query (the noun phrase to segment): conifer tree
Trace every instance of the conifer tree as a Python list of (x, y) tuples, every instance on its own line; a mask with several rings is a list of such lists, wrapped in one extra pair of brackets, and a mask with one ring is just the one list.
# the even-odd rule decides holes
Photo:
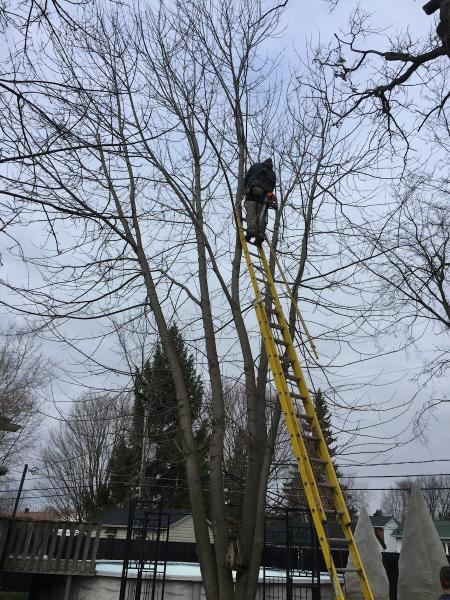
[[(136, 490), (143, 481), (140, 493), (151, 501), (161, 502), (167, 507), (186, 506), (188, 496), (184, 468), (183, 444), (178, 422), (177, 402), (174, 383), (169, 364), (159, 342), (151, 359), (147, 360), (142, 369), (135, 373), (134, 382), (134, 401), (133, 422), (129, 441), (123, 437), (114, 455), (113, 474), (111, 481), (120, 480), (120, 475), (128, 470), (128, 479), (133, 480)], [(209, 437), (206, 424), (201, 417), (204, 398), (204, 386), (201, 378), (196, 370), (194, 357), (189, 353), (184, 340), (176, 325), (172, 325), (169, 332), (173, 337), (182, 366), (185, 382), (189, 393), (191, 412), (203, 475), (207, 477), (208, 469)], [(117, 487), (115, 496), (120, 504), (126, 500), (126, 489)]]
[(313, 400), (315, 411), (317, 416), (331, 457), (333, 457), (336, 453), (336, 439), (333, 433), (331, 421), (331, 414), (323, 392), (319, 389), (313, 394)]
[[(142, 494), (154, 501), (160, 501), (167, 507), (186, 506), (187, 498), (186, 479), (184, 469), (183, 443), (178, 423), (177, 403), (174, 383), (169, 364), (160, 344), (157, 344), (152, 359), (146, 362), (142, 371), (136, 373), (134, 389), (135, 399), (133, 448), (135, 456), (141, 456), (143, 441), (147, 444), (148, 451), (144, 466), (144, 484)], [(184, 377), (190, 400), (191, 415), (195, 430), (195, 436), (199, 449), (200, 463), (202, 467), (202, 473), (206, 478), (208, 471), (209, 438), (206, 426), (201, 417), (204, 395), (204, 387), (202, 379), (196, 370), (194, 357), (189, 353), (183, 338), (177, 326), (173, 324), (170, 329), (181, 361)]]
[(110, 462), (110, 484), (111, 504), (114, 506), (124, 506), (128, 504), (135, 493), (137, 484), (137, 479), (139, 468), (139, 459), (137, 447), (133, 444), (129, 434), (123, 433), (118, 439), (112, 451)]

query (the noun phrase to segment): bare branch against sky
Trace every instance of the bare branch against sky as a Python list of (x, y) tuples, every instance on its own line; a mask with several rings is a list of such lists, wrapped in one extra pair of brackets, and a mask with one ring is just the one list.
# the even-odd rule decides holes
[[(448, 110), (443, 89), (448, 66), (435, 37), (410, 41), (406, 33), (390, 39), (390, 52), (407, 52), (409, 57), (438, 52), (426, 72), (417, 64), (413, 90), (396, 84), (382, 94), (372, 92), (406, 74), (412, 60), (399, 60), (400, 70), (382, 54), (359, 48), (357, 41), (369, 30), (360, 11), (351, 16), (349, 36), (307, 44), (285, 58), (271, 52), (287, 22), (291, 3), (194, 0), (188, 3), (144, 3), (139, 7), (88, 2), (69, 9), (54, 2), (51, 13), (5, 24), (6, 38), (15, 48), (2, 60), (0, 190), (2, 249), (1, 304), (20, 321), (38, 321), (49, 348), (57, 344), (68, 353), (66, 372), (82, 390), (81, 399), (100, 380), (104, 386), (99, 407), (110, 390), (129, 388), (135, 366), (144, 363), (149, 348), (159, 339), (173, 375), (190, 503), (207, 597), (252, 598), (256, 591), (266, 501), (284, 455), (279, 406), (274, 400), (266, 357), (252, 310), (252, 301), (232, 212), (242, 199), (244, 175), (250, 162), (272, 156), (277, 172), (279, 209), (270, 224), (271, 244), (286, 271), (294, 295), (307, 317), (322, 358), (311, 357), (295, 311), (286, 303), (291, 331), (298, 341), (313, 390), (322, 387), (332, 414), (339, 458), (361, 462), (395, 450), (416, 437), (414, 414), (442, 391), (438, 375), (446, 374), (446, 358), (432, 375), (434, 389), (412, 385), (405, 352), (414, 353), (416, 341), (438, 333), (440, 344), (429, 343), (426, 356), (414, 362), (428, 367), (448, 346), (448, 211), (444, 210), (448, 183)], [(208, 491), (202, 481), (188, 389), (170, 331), (173, 322), (179, 325), (208, 389), (206, 412), (211, 444)], [(232, 573), (222, 568), (229, 540), (223, 466), (238, 471), (243, 504), (236, 519), (245, 568), (234, 591)], [(212, 525), (216, 552), (211, 551), (208, 522)], [(91, 407), (86, 403), (69, 407), (67, 413)], [(60, 436), (71, 423), (63, 414)], [(329, 9), (323, 3), (318, 20), (325, 19)], [(49, 455), (48, 475), (58, 459)], [(234, 397), (239, 406), (228, 408)]]

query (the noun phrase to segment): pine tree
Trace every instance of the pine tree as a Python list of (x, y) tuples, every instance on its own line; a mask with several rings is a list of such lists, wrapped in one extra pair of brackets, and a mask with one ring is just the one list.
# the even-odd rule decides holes
[[(184, 465), (183, 444), (181, 432), (178, 423), (178, 414), (175, 387), (169, 363), (160, 343), (158, 343), (151, 358), (145, 362), (141, 370), (137, 370), (134, 376), (134, 399), (133, 422), (128, 436), (121, 436), (111, 458), (111, 484), (112, 496), (118, 505), (129, 502), (130, 491), (134, 494), (140, 484), (143, 441), (146, 443), (147, 453), (143, 467), (144, 483), (141, 494), (153, 502), (162, 502), (165, 507), (184, 507), (188, 502)], [(199, 449), (200, 474), (207, 479), (209, 459), (209, 434), (207, 426), (201, 415), (204, 399), (204, 387), (203, 382), (195, 367), (195, 359), (189, 352), (182, 336), (176, 325), (172, 325), (169, 332), (172, 337), (183, 371), (185, 383), (188, 390), (195, 438)]]
[(124, 506), (128, 504), (133, 496), (135, 491), (140, 458), (137, 454), (137, 448), (127, 436), (125, 433), (119, 436), (112, 452), (109, 466), (110, 474), (110, 483), (109, 483), (111, 499), (112, 506)]
[[(142, 371), (136, 374), (134, 391), (135, 395), (135, 409), (134, 444), (140, 452), (142, 448), (144, 416), (147, 415), (146, 433), (149, 453), (145, 470), (145, 481), (144, 494), (153, 500), (163, 502), (165, 506), (185, 506), (187, 495), (182, 436), (179, 427), (175, 386), (168, 361), (160, 344), (158, 343), (151, 361), (147, 362)], [(200, 417), (204, 398), (204, 387), (201, 377), (196, 371), (194, 357), (189, 354), (183, 338), (176, 325), (172, 325), (169, 331), (175, 344), (176, 350), (181, 363), (183, 373), (190, 400), (191, 416), (194, 426), (195, 436), (199, 451), (199, 456), (202, 474), (206, 476), (208, 471), (209, 436), (206, 425)]]
[(333, 457), (336, 453), (336, 439), (332, 431), (331, 416), (325, 397), (319, 388), (313, 395), (313, 402), (315, 410), (317, 416), (331, 457)]

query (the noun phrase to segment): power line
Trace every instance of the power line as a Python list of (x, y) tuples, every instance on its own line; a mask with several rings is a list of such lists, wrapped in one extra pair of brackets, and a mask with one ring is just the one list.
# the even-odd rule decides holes
[[(373, 475), (369, 474), (365, 475), (353, 475), (349, 476), (349, 479), (366, 479), (403, 478), (430, 477), (450, 477), (450, 473), (418, 473), (416, 474), (393, 474)], [(65, 489), (75, 489), (89, 485), (82, 479), (72, 479), (72, 481), (80, 483), (76, 485), (64, 485)], [(120, 476), (117, 472), (115, 477), (119, 476), (120, 479), (109, 479), (104, 483), (120, 484), (127, 480), (127, 475)], [(284, 475), (279, 475), (272, 480), (274, 481), (284, 481), (292, 479), (292, 476), (286, 474)], [(56, 484), (49, 487), (35, 488), (26, 491), (45, 491), (54, 489), (58, 486)], [(183, 481), (187, 483), (187, 479), (183, 479), (171, 477), (163, 477), (162, 480), (167, 481), (179, 482)], [(12, 493), (17, 491), (17, 488), (8, 488), (1, 490), (0, 488), (0, 493)], [(35, 480), (40, 479), (50, 480), (54, 478), (44, 475), (35, 476)], [(158, 481), (156, 479), (149, 477), (144, 478), (151, 481), (158, 485)], [(9, 482), (20, 481), (18, 480), (9, 480)], [(440, 487), (436, 489), (447, 489), (444, 487)], [(128, 479), (133, 479), (128, 476)], [(429, 488), (421, 488), (424, 489), (431, 489)]]
[(381, 479), (386, 478), (404, 478), (427, 477), (450, 477), (450, 473), (429, 473), (425, 474), (409, 474), (393, 475), (389, 474), (377, 475), (352, 475), (348, 477), (351, 479), (366, 479), (366, 478), (370, 479), (381, 478)]
[(372, 463), (368, 464), (364, 463), (360, 463), (342, 464), (337, 465), (338, 468), (353, 467), (364, 467), (387, 466), (395, 466), (409, 464), (425, 464), (439, 462), (450, 462), (450, 458), (438, 458), (434, 459), (419, 460), (403, 461), (394, 462)]

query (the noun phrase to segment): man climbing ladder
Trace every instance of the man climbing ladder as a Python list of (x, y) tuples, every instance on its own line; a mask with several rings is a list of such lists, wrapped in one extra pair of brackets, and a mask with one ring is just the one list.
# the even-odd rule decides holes
[(246, 197), (245, 202), (247, 225), (246, 241), (250, 242), (252, 238), (255, 238), (255, 245), (260, 246), (264, 240), (267, 221), (267, 212), (269, 208), (276, 209), (276, 201), (274, 193), (276, 182), (276, 177), (273, 167), (272, 159), (268, 158), (261, 163), (256, 163), (251, 166), (245, 176), (244, 182), (245, 194)]
[[(351, 529), (351, 521), (345, 501), (309, 391), (275, 285), (274, 278), (262, 246), (258, 244), (257, 252), (248, 250), (247, 239), (251, 231), (244, 236), (239, 212), (236, 208), (235, 216), (241, 244), (251, 280), (255, 298), (254, 306), (281, 407), (299, 472), (325, 562), (333, 587), (335, 600), (345, 600), (344, 587), (340, 569), (335, 566), (332, 550), (334, 545), (346, 544), (359, 580), (364, 600), (374, 599)], [(280, 271), (283, 281), (287, 279)]]

